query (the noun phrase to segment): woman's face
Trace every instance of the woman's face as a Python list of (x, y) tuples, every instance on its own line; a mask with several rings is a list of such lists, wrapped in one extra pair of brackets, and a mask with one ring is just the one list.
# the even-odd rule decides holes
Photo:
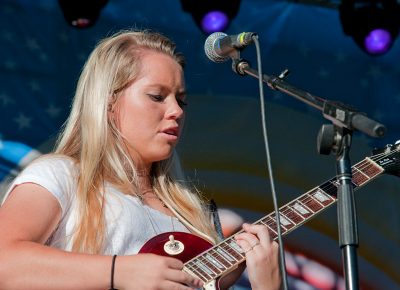
[(126, 89), (122, 93), (117, 102), (116, 118), (118, 127), (125, 140), (129, 153), (137, 164), (148, 168), (153, 162), (167, 159), (171, 154), (178, 141), (181, 130), (183, 124), (185, 99), (185, 89), (183, 71), (181, 66), (171, 57), (162, 53), (149, 51), (145, 51), (142, 56), (141, 61), (141, 69), (136, 80)]

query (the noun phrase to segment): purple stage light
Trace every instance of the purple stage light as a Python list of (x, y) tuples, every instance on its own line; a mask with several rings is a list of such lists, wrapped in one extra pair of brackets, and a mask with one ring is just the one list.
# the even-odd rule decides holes
[(210, 11), (204, 15), (201, 21), (201, 26), (204, 32), (209, 33), (217, 32), (220, 31), (224, 31), (227, 27), (229, 23), (229, 20), (228, 16), (224, 13), (220, 11)]
[(383, 29), (374, 29), (365, 37), (364, 44), (366, 51), (371, 54), (375, 55), (382, 54), (388, 51), (391, 46), (393, 40), (391, 35), (387, 30)]

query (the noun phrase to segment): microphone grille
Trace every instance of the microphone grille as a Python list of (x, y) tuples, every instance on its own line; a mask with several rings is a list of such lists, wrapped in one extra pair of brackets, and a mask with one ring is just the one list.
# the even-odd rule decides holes
[(215, 48), (215, 43), (217, 40), (227, 36), (227, 34), (220, 32), (215, 32), (211, 34), (210, 34), (207, 38), (204, 45), (205, 54), (211, 61), (216, 62), (224, 62), (226, 61), (231, 57), (227, 56), (221, 56), (216, 53)]

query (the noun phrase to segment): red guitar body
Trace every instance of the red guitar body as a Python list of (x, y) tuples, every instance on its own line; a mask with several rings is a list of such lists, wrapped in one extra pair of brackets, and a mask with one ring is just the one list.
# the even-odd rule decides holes
[[(213, 245), (207, 241), (199, 237), (189, 233), (181, 232), (167, 232), (158, 235), (154, 237), (145, 243), (139, 252), (140, 253), (151, 253), (156, 254), (162, 256), (172, 257), (180, 260), (184, 263), (190, 260), (200, 254), (211, 248)], [(176, 253), (172, 253), (166, 247), (171, 241), (171, 237), (172, 235), (175, 243), (180, 243), (180, 249)], [(214, 289), (219, 290), (218, 279), (215, 282), (207, 285), (205, 285), (203, 289)]]

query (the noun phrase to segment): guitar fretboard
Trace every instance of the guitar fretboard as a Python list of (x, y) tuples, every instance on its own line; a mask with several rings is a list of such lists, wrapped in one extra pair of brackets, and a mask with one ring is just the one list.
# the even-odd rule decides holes
[[(298, 198), (279, 208), (280, 227), (282, 235), (285, 235), (309, 220), (336, 202), (337, 198), (338, 183), (334, 177), (328, 181), (298, 197)], [(185, 263), (184, 270), (199, 277), (205, 284), (231, 271), (239, 264), (245, 260), (245, 254), (235, 240), (234, 236), (232, 236)], [(352, 177), (353, 189), (356, 190), (384, 172), (384, 169), (371, 159), (367, 158), (352, 167)], [(268, 215), (253, 223), (267, 226), (271, 239), (276, 240), (278, 235), (277, 225), (274, 211)]]

